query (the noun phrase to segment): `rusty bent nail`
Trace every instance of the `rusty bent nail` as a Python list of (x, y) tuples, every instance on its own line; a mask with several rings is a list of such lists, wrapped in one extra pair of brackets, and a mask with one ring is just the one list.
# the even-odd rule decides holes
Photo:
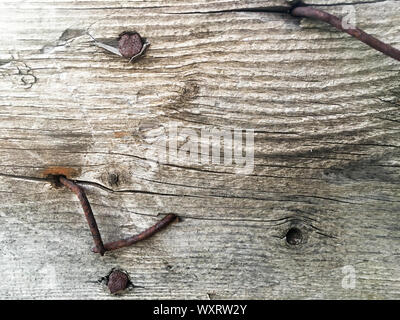
[(400, 61), (400, 51), (392, 46), (381, 41), (377, 39), (371, 35), (354, 26), (350, 26), (347, 28), (344, 27), (341, 19), (335, 16), (324, 11), (313, 8), (306, 5), (302, 2), (293, 8), (290, 12), (292, 16), (310, 18), (326, 22), (333, 26), (339, 30), (345, 32), (363, 42), (373, 48), (396, 60)]
[[(168, 214), (168, 215), (151, 227), (137, 235), (132, 236), (128, 238), (119, 240), (112, 242), (106, 243), (104, 246), (106, 251), (110, 251), (129, 246), (135, 243), (148, 238), (158, 232), (176, 219), (178, 217), (174, 214)], [(92, 251), (96, 253), (100, 253), (97, 246), (93, 248), (92, 247)]]
[(165, 227), (176, 219), (178, 217), (174, 214), (169, 214), (161, 220), (151, 227), (139, 234), (126, 239), (122, 239), (117, 241), (104, 244), (103, 243), (99, 230), (90, 205), (83, 188), (74, 182), (68, 179), (63, 176), (59, 176), (59, 182), (68, 188), (77, 195), (80, 202), (89, 225), (90, 230), (92, 234), (94, 240), (95, 246), (91, 251), (104, 255), (105, 251), (109, 251), (129, 246), (139, 241), (146, 239), (150, 237)]
[(104, 255), (105, 250), (97, 224), (90, 206), (89, 202), (83, 189), (78, 185), (74, 182), (60, 175), (59, 179), (60, 183), (61, 183), (72, 191), (76, 194), (81, 204), (91, 232), (95, 244), (98, 251), (101, 255)]

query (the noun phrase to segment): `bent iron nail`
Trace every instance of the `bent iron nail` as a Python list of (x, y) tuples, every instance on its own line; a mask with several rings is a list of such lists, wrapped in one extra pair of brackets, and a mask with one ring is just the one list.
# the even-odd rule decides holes
[[(168, 214), (168, 215), (151, 227), (137, 235), (132, 236), (128, 238), (119, 240), (112, 242), (106, 243), (104, 246), (106, 251), (110, 251), (129, 246), (135, 243), (146, 239), (158, 232), (176, 219), (178, 217), (174, 214)], [(96, 253), (100, 253), (97, 246), (93, 248), (92, 247), (92, 251)]]
[(137, 242), (148, 238), (158, 232), (176, 219), (178, 217), (174, 214), (169, 214), (161, 220), (151, 227), (139, 234), (131, 237), (104, 244), (101, 237), (99, 230), (90, 205), (83, 188), (74, 182), (68, 179), (63, 176), (58, 176), (60, 183), (68, 188), (77, 195), (79, 200), (81, 204), (91, 232), (95, 245), (95, 246), (92, 250), (93, 252), (98, 253), (103, 256), (105, 252), (129, 246)]
[(324, 11), (313, 8), (306, 5), (302, 3), (298, 4), (300, 5), (294, 7), (290, 12), (292, 16), (299, 17), (303, 17), (310, 18), (318, 20), (323, 21), (333, 26), (339, 30), (347, 33), (354, 37), (373, 48), (398, 61), (400, 61), (400, 51), (392, 46), (381, 41), (369, 34), (356, 27), (348, 28), (344, 28), (342, 25), (342, 20), (335, 16)]
[(61, 183), (69, 189), (76, 194), (81, 204), (93, 238), (95, 244), (99, 254), (104, 256), (105, 249), (101, 237), (99, 230), (88, 200), (84, 191), (81, 187), (74, 182), (60, 175), (59, 179), (60, 183)]

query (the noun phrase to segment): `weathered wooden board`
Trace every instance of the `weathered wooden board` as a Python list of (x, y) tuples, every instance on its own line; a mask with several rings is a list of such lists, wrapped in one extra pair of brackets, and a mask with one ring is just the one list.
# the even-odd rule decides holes
[[(114, 298), (96, 281), (117, 266), (128, 271), (136, 287), (124, 294), (123, 298), (247, 298), (251, 299), (284, 298), (400, 298), (399, 237), (400, 184), (399, 179), (400, 64), (322, 23), (291, 17), (284, 12), (288, 7), (285, 1), (47, 1), (43, 1), (0, 2), (0, 192), (0, 250), (0, 298)], [(254, 170), (248, 174), (240, 174), (236, 165), (193, 163), (178, 158), (159, 163), (149, 152), (161, 148), (170, 123), (200, 134), (201, 129), (254, 129)], [(132, 247), (98, 256), (90, 252), (92, 241), (77, 199), (69, 190), (52, 186), (46, 178), (50, 174), (63, 174), (80, 181), (85, 186), (104, 239), (108, 241), (139, 232), (158, 220), (157, 214), (176, 213), (183, 219), (154, 237)], [(309, 1), (330, 12), (340, 14), (353, 3), (358, 26), (400, 48), (399, 1), (331, 1)], [(114, 38), (123, 30), (137, 30), (152, 43), (144, 57), (131, 65), (95, 46), (87, 33), (99, 38)], [(303, 231), (303, 243), (294, 247), (286, 243), (285, 234), (293, 226)], [(355, 288), (346, 288), (346, 270), (355, 270)]]

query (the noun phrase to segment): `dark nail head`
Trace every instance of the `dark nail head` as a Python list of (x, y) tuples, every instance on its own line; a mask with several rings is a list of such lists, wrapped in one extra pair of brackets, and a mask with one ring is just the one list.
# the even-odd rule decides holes
[(118, 47), (121, 54), (126, 58), (131, 58), (136, 55), (139, 54), (142, 49), (143, 45), (143, 42), (139, 34), (135, 32), (125, 32), (120, 35), (119, 42), (119, 47)]
[(114, 294), (118, 293), (126, 289), (129, 283), (129, 279), (126, 273), (123, 272), (119, 270), (114, 270), (109, 276), (107, 285), (111, 293)]

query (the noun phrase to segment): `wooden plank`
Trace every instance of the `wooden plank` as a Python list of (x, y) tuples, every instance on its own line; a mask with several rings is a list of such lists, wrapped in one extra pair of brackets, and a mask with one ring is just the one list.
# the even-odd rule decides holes
[[(285, 12), (285, 1), (186, 1), (123, 2), (101, 1), (64, 2), (32, 1), (1, 3), (1, 23), (0, 48), (0, 174), (2, 203), (0, 209), (1, 274), (0, 294), (2, 298), (112, 298), (97, 281), (116, 265), (128, 271), (136, 287), (122, 297), (132, 298), (399, 298), (398, 212), (399, 208), (399, 64), (323, 23), (289, 17)], [(254, 170), (247, 174), (238, 174), (241, 166), (192, 162), (178, 157), (159, 163), (156, 153), (167, 139), (170, 125), (192, 130), (201, 138), (201, 130), (254, 129)], [(46, 178), (50, 174), (63, 174), (81, 181), (86, 189), (104, 238), (112, 240), (139, 232), (158, 220), (157, 214), (176, 213), (183, 219), (153, 238), (129, 248), (100, 256), (90, 253), (91, 239), (76, 197), (65, 189), (53, 187)], [(383, 40), (399, 47), (399, 8), (395, 1), (355, 4), (358, 25)], [(131, 65), (95, 46), (86, 32), (96, 37), (112, 39), (125, 29), (138, 31), (152, 43), (144, 58)], [(303, 231), (304, 242), (297, 246), (287, 245), (285, 234), (293, 226)], [(353, 267), (356, 274), (355, 289), (343, 287), (345, 273)], [(346, 6), (331, 1), (325, 9), (339, 15)], [(234, 11), (261, 7), (276, 12)], [(178, 144), (182, 145), (187, 137), (181, 135)]]

